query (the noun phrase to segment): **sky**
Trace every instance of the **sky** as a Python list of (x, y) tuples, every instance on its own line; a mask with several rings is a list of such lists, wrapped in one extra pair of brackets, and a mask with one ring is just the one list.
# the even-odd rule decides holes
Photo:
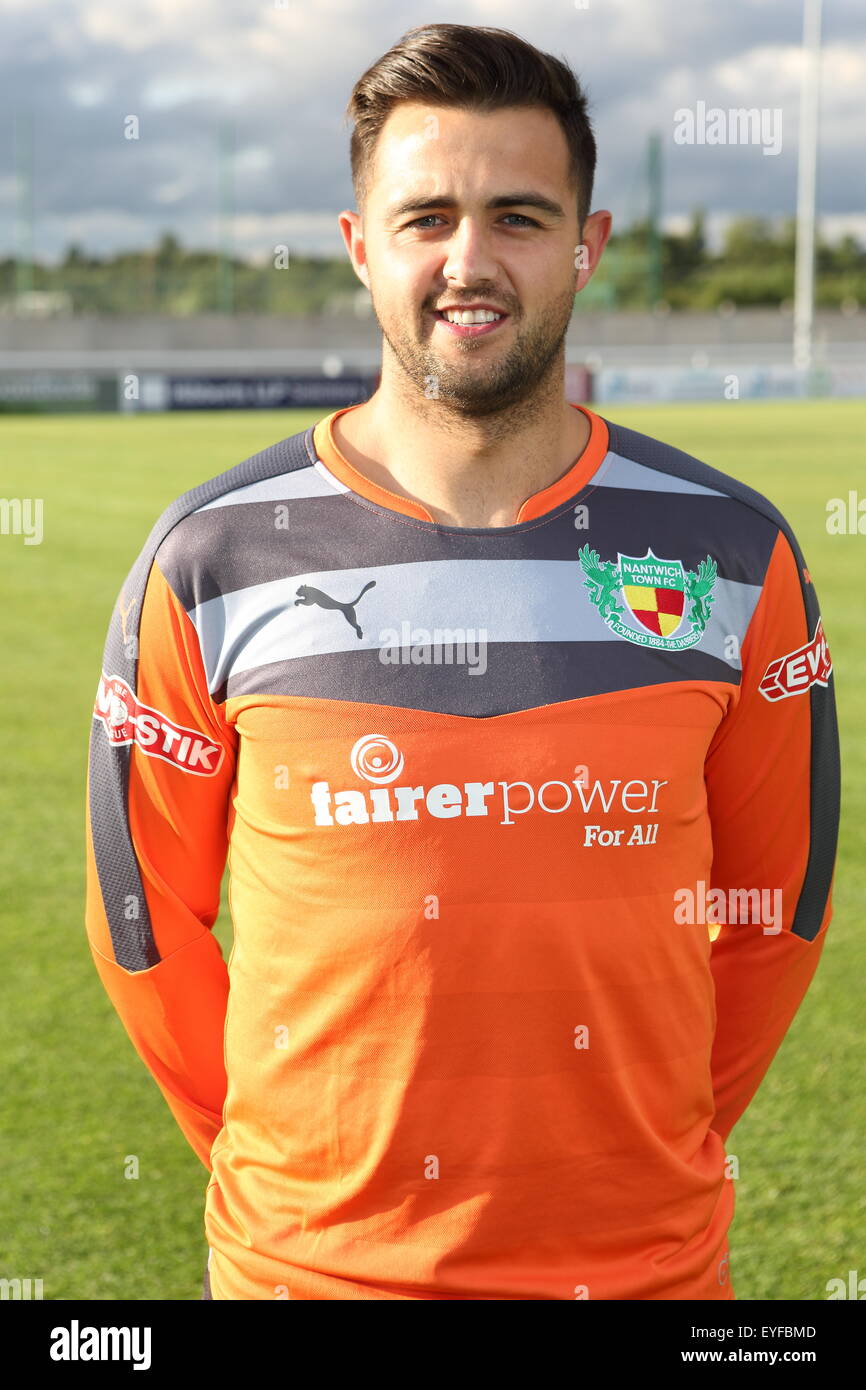
[[(336, 214), (352, 206), (345, 106), (356, 78), (410, 28), (431, 21), (505, 28), (569, 63), (588, 92), (599, 157), (593, 206), (612, 209), (615, 227), (627, 225), (646, 208), (646, 149), (651, 130), (661, 135), (664, 225), (678, 230), (696, 205), (704, 206), (714, 242), (731, 215), (790, 215), (795, 208), (802, 22), (802, 0), (538, 0), (533, 4), (488, 0), (434, 7), (398, 0), (139, 0), (134, 6), (91, 0), (0, 0), (0, 256), (13, 255), (19, 233), (19, 163), (32, 168), (32, 223), (35, 258), (53, 263), (71, 242), (97, 255), (152, 246), (166, 229), (188, 246), (213, 249), (219, 244), (220, 130), (229, 149), (234, 212), (229, 230), (234, 251), (252, 261), (271, 261), (275, 245), (287, 244), (295, 254), (345, 255)], [(824, 0), (818, 203), (822, 232), (832, 239), (849, 230), (866, 244), (866, 0)], [(765, 112), (761, 137), (737, 141), (727, 111), (753, 107)], [(714, 107), (725, 115), (713, 128), (721, 143), (695, 142)], [(131, 117), (137, 121), (137, 140), (126, 139)]]

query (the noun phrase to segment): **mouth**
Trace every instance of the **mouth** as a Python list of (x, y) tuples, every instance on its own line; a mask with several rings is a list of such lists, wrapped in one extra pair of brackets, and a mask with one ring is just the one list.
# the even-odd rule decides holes
[(510, 316), (503, 313), (498, 319), (487, 322), (465, 324), (452, 322), (447, 319), (444, 311), (433, 311), (433, 316), (446, 332), (458, 338), (471, 338), (488, 335), (502, 328), (508, 321)]

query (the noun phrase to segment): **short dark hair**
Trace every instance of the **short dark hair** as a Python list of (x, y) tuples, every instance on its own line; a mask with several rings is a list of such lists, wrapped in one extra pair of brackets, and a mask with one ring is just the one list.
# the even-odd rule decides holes
[(542, 52), (512, 32), (497, 28), (441, 23), (413, 27), (356, 81), (345, 114), (354, 122), (350, 154), (353, 187), (359, 210), (364, 206), (376, 142), (389, 114), (398, 103), (411, 101), (488, 112), (510, 106), (541, 106), (549, 108), (558, 120), (569, 146), (569, 181), (576, 192), (578, 221), (581, 231), (590, 207), (596, 160), (596, 143), (587, 113), (587, 97), (566, 61)]

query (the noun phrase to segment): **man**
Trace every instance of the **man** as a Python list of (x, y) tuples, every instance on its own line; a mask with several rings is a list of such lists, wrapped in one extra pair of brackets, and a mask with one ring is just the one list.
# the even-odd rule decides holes
[[(726, 1172), (726, 1140), (767, 1070), (814, 974), (829, 920), (838, 813), (838, 749), (830, 662), (813, 585), (788, 523), (762, 495), (685, 454), (565, 401), (563, 343), (574, 299), (600, 258), (610, 214), (589, 211), (596, 152), (583, 97), (568, 67), (502, 30), (436, 24), (411, 31), (358, 81), (352, 96), (352, 170), (359, 210), (340, 217), (353, 267), (372, 295), (384, 339), (381, 384), (369, 402), (333, 413), (177, 499), (158, 521), (124, 585), (109, 631), (90, 744), (87, 927), (96, 965), (133, 1041), (210, 1175), (204, 1216), (214, 1299), (732, 1299), (727, 1242), (735, 1192)], [(234, 943), (227, 969), (213, 932), (227, 847)]]

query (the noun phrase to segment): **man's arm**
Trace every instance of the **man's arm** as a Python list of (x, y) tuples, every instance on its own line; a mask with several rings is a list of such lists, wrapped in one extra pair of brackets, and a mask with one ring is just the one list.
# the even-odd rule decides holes
[(196, 630), (161, 571), (158, 552), (150, 565), (144, 552), (128, 577), (110, 622), (92, 722), (87, 787), (86, 852), (86, 931), (97, 970), (135, 1048), (156, 1081), (190, 1144), (209, 1170), (212, 1144), (221, 1127), (226, 1088), (223, 1043), (229, 977), (220, 947), (211, 930), (218, 914), (238, 738), (208, 691)]
[[(711, 947), (711, 968), (715, 983), (717, 1018), (712, 1067), (716, 1112), (713, 1126), (725, 1140), (757, 1090), (799, 1006), (817, 966), (832, 913), (831, 891), (839, 820), (839, 754), (833, 678), (817, 598), (795, 538), (779, 530), (761, 594), (742, 649), (743, 676), (738, 706), (723, 720), (708, 750), (705, 774), (714, 850), (711, 887), (724, 890), (727, 904), (739, 903), (734, 922), (730, 910)], [(756, 922), (743, 897), (732, 900), (731, 890), (763, 889), (761, 919)]]

